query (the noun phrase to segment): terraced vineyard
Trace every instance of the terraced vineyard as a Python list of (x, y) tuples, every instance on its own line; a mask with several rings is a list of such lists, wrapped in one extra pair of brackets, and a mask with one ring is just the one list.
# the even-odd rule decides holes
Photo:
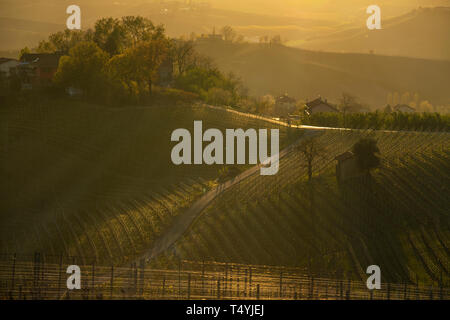
[[(311, 273), (336, 278), (366, 279), (365, 269), (372, 264), (379, 265), (385, 281), (450, 285), (449, 265), (450, 231), (449, 227), (450, 147), (450, 135), (446, 133), (333, 131), (327, 129), (315, 142), (324, 149), (324, 156), (316, 159), (313, 165), (314, 177), (311, 183), (307, 182), (307, 170), (303, 156), (293, 147), (288, 157), (281, 161), (279, 175), (271, 176), (255, 175), (226, 191), (207, 208), (192, 227), (159, 262), (163, 263), (175, 263), (177, 259), (208, 260), (254, 264), (295, 266), (307, 268)], [(373, 172), (370, 179), (358, 178), (339, 185), (335, 179), (334, 157), (350, 149), (363, 135), (377, 138), (382, 158), (382, 167)]]
[[(273, 128), (277, 125), (260, 120), (243, 117), (222, 111), (192, 106), (110, 109), (78, 102), (56, 101), (44, 101), (30, 106), (2, 109), (0, 117), (1, 139), (0, 144), (2, 151), (0, 155), (2, 178), (0, 184), (2, 199), (0, 206), (0, 252), (5, 253), (29, 253), (38, 252), (54, 255), (61, 254), (80, 257), (81, 263), (102, 262), (123, 263), (137, 256), (194, 200), (214, 185), (220, 166), (174, 166), (170, 159), (170, 152), (173, 145), (170, 141), (171, 132), (178, 128), (192, 129), (194, 120), (203, 120), (203, 128)], [(282, 126), (280, 132), (281, 145), (285, 146), (296, 136)]]

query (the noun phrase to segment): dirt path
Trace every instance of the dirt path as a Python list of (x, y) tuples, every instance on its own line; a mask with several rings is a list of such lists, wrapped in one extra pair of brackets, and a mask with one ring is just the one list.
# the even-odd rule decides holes
[[(231, 187), (253, 175), (258, 174), (262, 164), (258, 164), (247, 170), (230, 180), (224, 183), (219, 185), (202, 196), (201, 198), (194, 202), (192, 206), (184, 212), (177, 216), (174, 222), (168, 230), (158, 238), (155, 241), (153, 247), (144, 254), (141, 258), (145, 258), (148, 262), (154, 259), (171, 247), (179, 239), (180, 239), (193, 223), (201, 214), (206, 207), (218, 196)], [(295, 142), (279, 152), (279, 161), (285, 157), (293, 148), (304, 140), (320, 134), (320, 130), (306, 130), (304, 135)], [(284, 122), (279, 124), (287, 126)]]

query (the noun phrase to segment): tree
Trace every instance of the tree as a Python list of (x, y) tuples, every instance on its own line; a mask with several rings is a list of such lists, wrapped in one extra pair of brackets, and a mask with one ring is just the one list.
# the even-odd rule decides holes
[(356, 158), (358, 165), (366, 174), (366, 175), (370, 175), (370, 171), (380, 166), (379, 149), (377, 145), (377, 141), (372, 138), (362, 138), (353, 146), (352, 150)]
[(317, 142), (314, 138), (310, 138), (303, 143), (297, 147), (298, 151), (305, 157), (306, 163), (305, 165), (308, 171), (308, 181), (310, 182), (312, 181), (313, 169), (313, 165), (314, 161), (318, 158), (324, 158), (324, 149)]
[(149, 93), (152, 94), (152, 84), (158, 80), (158, 72), (159, 68), (168, 55), (168, 44), (166, 39), (158, 38), (138, 44), (135, 48), (132, 48), (130, 53), (133, 60), (132, 70), (136, 80), (139, 82), (147, 82)]
[(82, 90), (87, 97), (91, 97), (100, 92), (99, 88), (105, 83), (106, 77), (105, 67), (108, 60), (108, 55), (93, 42), (81, 42), (69, 51), (69, 55), (61, 57), (57, 72), (54, 77), (55, 83), (61, 86), (73, 86)]
[(93, 39), (96, 44), (103, 50), (108, 53), (112, 56), (121, 52), (125, 49), (126, 37), (125, 30), (121, 23), (119, 19), (111, 18), (103, 18), (96, 21), (94, 29)]
[(130, 53), (130, 49), (124, 53), (119, 55), (116, 55), (110, 59), (107, 66), (109, 77), (117, 80), (122, 82), (127, 86), (130, 97), (133, 93), (133, 80), (136, 78), (134, 72), (135, 72), (134, 63), (133, 59)]
[(138, 42), (159, 39), (164, 37), (164, 27), (161, 25), (155, 26), (149, 19), (139, 16), (126, 16), (121, 18), (121, 24), (125, 33), (125, 36), (127, 40), (127, 45), (131, 47), (136, 46)]
[(28, 47), (25, 47), (21, 49), (19, 55), (19, 60), (21, 60), (24, 54), (28, 54), (32, 52), (31, 51)]
[(175, 39), (170, 40), (170, 55), (177, 69), (178, 75), (182, 75), (188, 69), (194, 66), (196, 62), (196, 53), (195, 53), (193, 41), (187, 41)]
[(221, 34), (223, 35), (225, 41), (231, 41), (231, 42), (236, 38), (237, 34), (232, 28), (233, 27), (228, 26), (224, 26), (221, 30)]

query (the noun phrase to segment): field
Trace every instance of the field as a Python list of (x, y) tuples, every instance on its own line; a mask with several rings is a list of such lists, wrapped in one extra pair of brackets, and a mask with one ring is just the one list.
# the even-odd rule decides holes
[[(295, 299), (398, 299), (447, 297), (450, 284), (449, 176), (450, 134), (442, 132), (422, 132), (291, 128), (253, 116), (199, 105), (194, 106), (107, 108), (76, 101), (44, 101), (37, 105), (3, 109), (0, 119), (2, 140), (1, 169), (6, 178), (1, 182), (0, 283), (3, 298), (100, 298), (240, 298)], [(188, 210), (218, 187), (219, 166), (173, 166), (170, 160), (170, 133), (177, 128), (192, 128), (194, 120), (203, 120), (204, 128), (279, 128), (283, 154), (278, 175), (261, 177), (259, 170), (219, 191), (184, 229), (175, 234), (175, 242), (157, 255), (142, 259), (164, 234), (170, 234)], [(335, 174), (336, 156), (348, 150), (362, 137), (374, 137), (378, 142), (383, 164), (370, 175), (338, 183)], [(89, 287), (71, 297), (64, 288), (64, 268), (69, 263), (81, 265), (92, 281)], [(365, 287), (366, 267), (373, 264), (380, 265), (384, 289), (371, 296)], [(297, 148), (310, 138), (321, 152), (313, 162), (313, 180), (308, 182), (304, 156)]]
[[(256, 119), (242, 117), (222, 111), (193, 106), (139, 108), (135, 107), (113, 109), (91, 105), (78, 101), (43, 101), (35, 105), (2, 109), (0, 120), (3, 152), (0, 157), (2, 166), (1, 194), (0, 252), (5, 253), (18, 253), (31, 254), (35, 252), (57, 255), (77, 256), (81, 263), (96, 261), (100, 263), (124, 263), (141, 254), (164, 229), (171, 224), (174, 218), (204, 192), (215, 186), (220, 165), (174, 166), (170, 159), (170, 152), (173, 145), (170, 141), (170, 133), (177, 128), (193, 129), (193, 120), (203, 120), (203, 128), (275, 128), (275, 124)], [(295, 137), (283, 126), (280, 130), (280, 143), (282, 147)]]
[[(207, 208), (195, 224), (162, 260), (166, 263), (179, 259), (208, 260), (254, 264), (294, 266), (306, 268), (310, 273), (336, 278), (366, 279), (365, 270), (371, 264), (380, 265), (383, 279), (390, 282), (427, 283), (441, 283), (449, 286), (449, 248), (450, 244), (449, 221), (449, 151), (450, 136), (446, 133), (346, 131), (327, 130), (315, 142), (323, 147), (324, 156), (316, 159), (313, 180), (310, 184), (306, 179), (305, 159), (295, 148), (281, 164), (278, 175), (271, 177), (253, 176), (227, 191)], [(370, 180), (359, 179), (338, 184), (335, 175), (335, 156), (350, 149), (361, 136), (371, 136), (377, 138), (382, 158), (382, 167), (373, 172)]]

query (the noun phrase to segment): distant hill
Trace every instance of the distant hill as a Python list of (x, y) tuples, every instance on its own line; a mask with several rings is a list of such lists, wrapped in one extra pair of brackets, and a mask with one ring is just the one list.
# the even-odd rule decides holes
[(382, 29), (369, 31), (365, 26), (337, 32), (321, 37), (315, 37), (303, 42), (300, 46), (306, 49), (320, 50), (338, 52), (350, 52), (369, 53), (371, 50), (378, 54), (434, 59), (443, 59), (450, 60), (450, 7), (438, 7), (436, 8), (424, 8), (415, 10), (405, 15), (384, 21), (382, 19)]
[(226, 43), (212, 44), (203, 42), (196, 45), (199, 51), (212, 57), (220, 68), (226, 71), (232, 71), (241, 77), (252, 93), (258, 95), (287, 93), (298, 98), (305, 99), (315, 98), (319, 94), (335, 102), (343, 92), (349, 92), (361, 98), (361, 100), (374, 106), (384, 106), (388, 92), (417, 92), (422, 99), (426, 99), (437, 105), (450, 103), (450, 95), (448, 91), (448, 84), (450, 80), (450, 61), (439, 61), (367, 54), (351, 54), (316, 52), (281, 46), (272, 46), (256, 44), (234, 44)]
[(23, 48), (24, 46), (33, 47), (37, 45), (42, 40), (46, 39), (50, 33), (62, 30), (65, 28), (64, 23), (59, 24), (12, 18), (0, 17), (0, 50), (15, 50)]

